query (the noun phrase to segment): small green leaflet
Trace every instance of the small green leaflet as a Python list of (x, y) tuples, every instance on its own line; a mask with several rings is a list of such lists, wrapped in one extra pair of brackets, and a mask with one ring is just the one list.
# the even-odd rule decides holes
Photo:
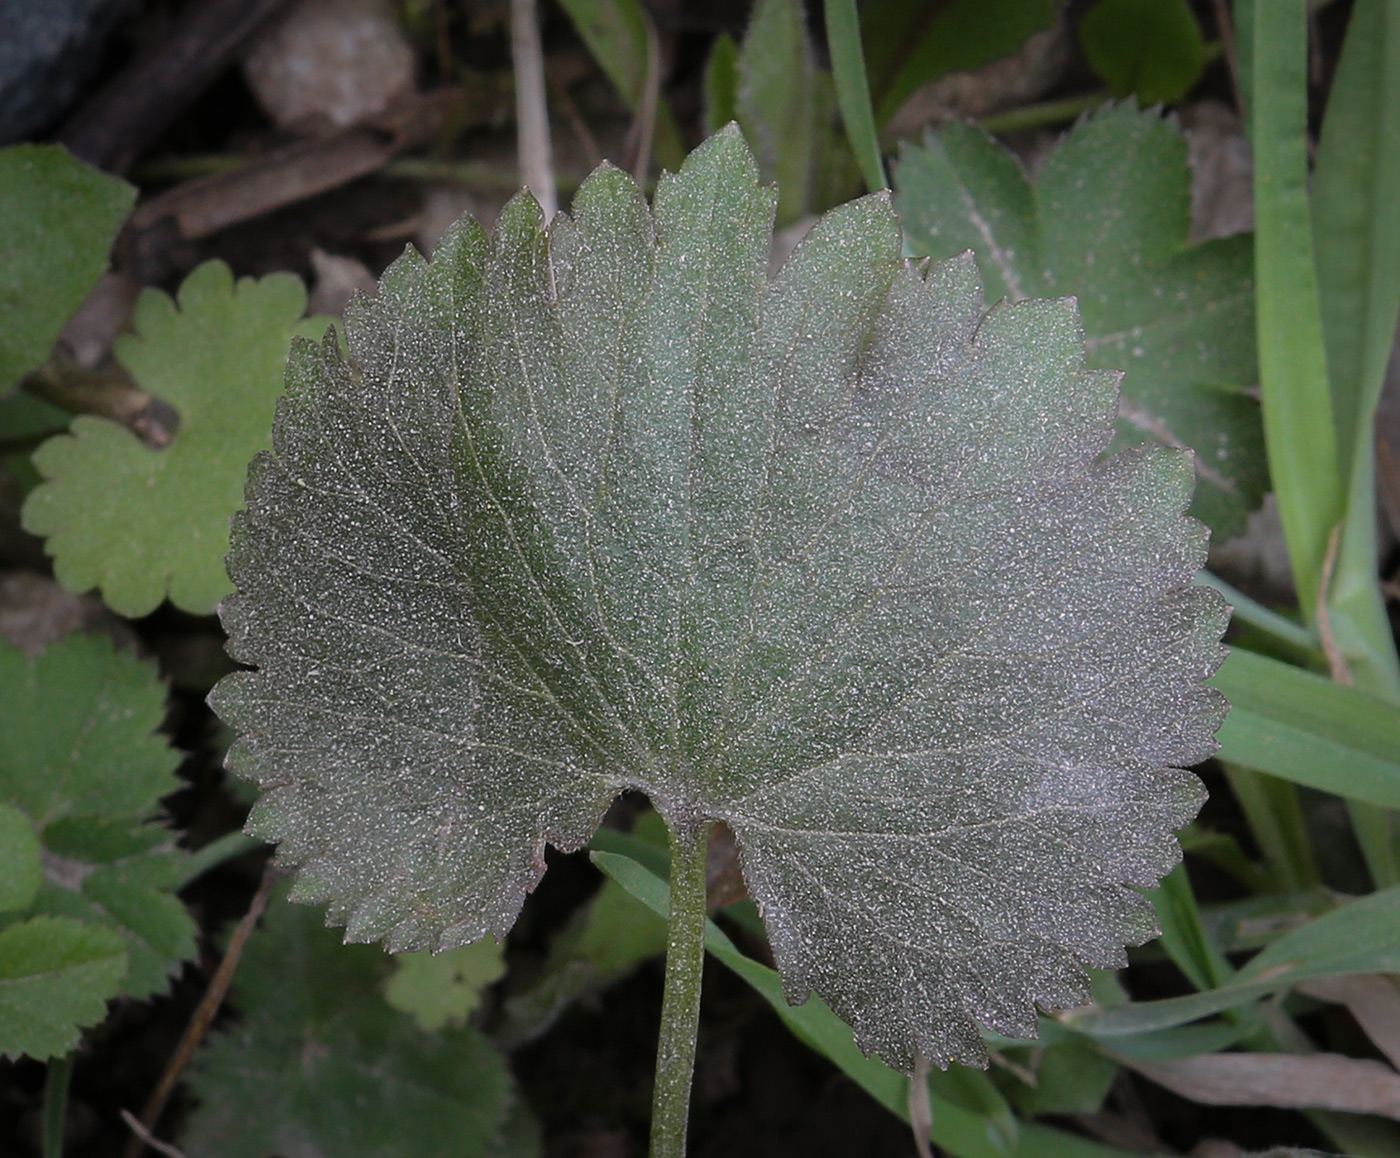
[(0, 931), (0, 1055), (15, 1058), (26, 1055), (41, 1060), (68, 1053), (78, 1042), (80, 1027), (100, 1021), (105, 1016), (107, 1000), (117, 995), (127, 968), (127, 949), (121, 937), (109, 928), (60, 917), (42, 916), (12, 924)]
[(1247, 514), (1259, 505), (1268, 483), (1258, 404), (1245, 391), (1259, 380), (1255, 359), (1251, 239), (1246, 235), (1188, 246), (1190, 179), (1186, 146), (1177, 129), (1156, 114), (1124, 105), (1105, 109), (1076, 126), (1050, 156), (1033, 187), (1011, 153), (974, 126), (952, 125), (920, 147), (906, 147), (895, 175), (897, 203), (910, 246), (919, 255), (946, 259), (971, 249), (983, 274), (988, 300), (1076, 295), (1086, 335), (1087, 366), (1124, 371), (1115, 449), (1154, 441), (1195, 449), (1198, 487), (1193, 511), (1223, 539), (1242, 531)]
[(503, 976), (506, 970), (502, 946), (491, 936), (476, 942), (438, 954), (419, 952), (399, 955), (396, 959), (396, 971), (385, 981), (384, 994), (389, 1006), (412, 1015), (422, 1030), (432, 1031), (449, 1024), (462, 1025), (480, 1004), (482, 991)]
[(0, 149), (0, 320), (0, 394), (4, 394), (21, 376), (42, 364), (70, 318), (107, 267), (109, 249), (136, 196), (134, 187), (78, 161), (58, 146), (25, 145)]
[(878, 123), (886, 123), (919, 88), (952, 73), (971, 72), (997, 59), (1015, 54), (1032, 35), (1053, 27), (1061, 7), (1057, 0), (865, 0), (860, 7), (864, 47)]
[(149, 614), (167, 595), (178, 608), (208, 615), (230, 588), (223, 564), (230, 516), (240, 506), (245, 464), (266, 443), (288, 346), (295, 333), (323, 334), (326, 319), (299, 323), (305, 304), (305, 289), (292, 274), (235, 281), (223, 262), (207, 262), (186, 277), (176, 301), (157, 289), (144, 291), (134, 317), (135, 334), (118, 339), (116, 354), (142, 388), (175, 406), (181, 421), (174, 441), (162, 451), (145, 446), (127, 428), (89, 415), (75, 419), (70, 432), (45, 442), (33, 459), (47, 481), (31, 494), (22, 510), (25, 528), (46, 538), (58, 580), (73, 592), (98, 587), (109, 607), (130, 618)]
[(34, 899), (42, 882), (42, 848), (29, 817), (9, 803), (0, 803), (0, 914), (27, 909)]
[(602, 166), (548, 232), (528, 195), (506, 206), (492, 241), (470, 220), (453, 229), (429, 264), (410, 251), (347, 316), (348, 355), (332, 341), (295, 346), (271, 451), (255, 460), (229, 563), (238, 592), (221, 606), (234, 658), (257, 669), (225, 678), (212, 701), (239, 734), (231, 764), (266, 790), (249, 823), (302, 869), (294, 896), (324, 902), (352, 940), (385, 939), (392, 950), (453, 947), (507, 930), (544, 868), (544, 844), (580, 848), (620, 790), (642, 790), (673, 829), (720, 818), (734, 831), (791, 1000), (817, 992), (854, 1025), (859, 1041), (896, 1065), (983, 1059), (979, 1027), (1033, 1036), (1036, 1006), (1073, 1006), (1088, 993), (1080, 962), (1109, 967), (1154, 930), (1149, 905), (1126, 885), (1152, 885), (1180, 856), (1171, 833), (1199, 808), (1200, 782), (1180, 769), (1209, 756), (1225, 704), (1200, 682), (1218, 666), (1227, 608), (1214, 592), (1189, 585), (1205, 554), (1205, 528), (1182, 515), (1192, 487), (1185, 455), (1157, 446), (1098, 460), (1111, 438), (1117, 377), (1083, 369), (1083, 338), (1071, 302), (1024, 302), (985, 309), (975, 263), (963, 258), (921, 269), (900, 259), (900, 232), (886, 196), (863, 198), (826, 215), (771, 284), (765, 276), (775, 199), (734, 127), (713, 136), (659, 185), (653, 210), (626, 174)]
[[(179, 786), (173, 772), (179, 757), (155, 731), (165, 714), (165, 690), (150, 665), (115, 650), (106, 639), (72, 634), (33, 659), (15, 648), (0, 645), (0, 867), (6, 878), (3, 895), (6, 953), (8, 1014), (0, 1014), (0, 1051), (38, 1055), (67, 1052), (77, 1041), (79, 1028), (102, 1018), (105, 1001), (120, 994), (140, 998), (165, 990), (169, 975), (194, 953), (194, 924), (173, 891), (182, 881), (186, 856), (174, 848), (173, 834), (151, 821), (162, 797)], [(38, 1038), (11, 1037), (27, 1018), (47, 1028)]]
[(538, 1133), (515, 1092), (504, 1058), (473, 1028), (448, 1027), (430, 1035), (385, 1003), (379, 990), (392, 964), (378, 948), (343, 947), (317, 911), (295, 907), (275, 898), (260, 930), (249, 942), (233, 986), (232, 999), (240, 1017), (225, 1031), (213, 1036), (196, 1057), (190, 1084), (200, 1101), (180, 1145), (189, 1158), (261, 1158), (271, 1154), (368, 1158), (532, 1158), (539, 1153)]

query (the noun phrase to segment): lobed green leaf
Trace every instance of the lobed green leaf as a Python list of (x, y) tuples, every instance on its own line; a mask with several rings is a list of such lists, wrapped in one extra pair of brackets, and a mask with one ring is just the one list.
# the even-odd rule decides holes
[(1105, 109), (1076, 126), (1049, 158), (1033, 186), (1012, 154), (974, 126), (952, 125), (920, 147), (906, 147), (896, 174), (899, 211), (913, 252), (942, 259), (972, 250), (985, 282), (988, 299), (1075, 295), (1086, 334), (1086, 365), (1123, 372), (1115, 447), (1156, 443), (1195, 449), (1197, 484), (1194, 512), (1222, 538), (1238, 533), (1268, 487), (1259, 407), (1247, 391), (1256, 381), (1250, 239), (1244, 236), (1188, 246), (1190, 170), (1181, 133), (1155, 113), (1124, 105)]
[(1083, 16), (1078, 27), (1080, 43), (1088, 62), (1118, 97), (1134, 96), (1143, 106), (1180, 101), (1198, 81), (1206, 64), (1205, 46), (1198, 21), (1186, 0), (1099, 0)]
[(116, 931), (124, 941), (122, 992), (137, 999), (165, 989), (170, 975), (194, 953), (194, 924), (174, 892), (184, 881), (185, 854), (175, 848), (172, 833), (150, 821), (158, 811), (160, 798), (175, 790), (178, 755), (156, 731), (165, 715), (165, 690), (150, 664), (115, 650), (105, 638), (70, 635), (32, 658), (15, 648), (0, 646), (0, 814), (19, 818), (41, 850), (42, 873), (25, 902), (12, 906), (28, 915), (45, 914)]
[(521, 1111), (504, 1058), (475, 1029), (447, 1026), (430, 1035), (383, 1001), (380, 989), (392, 964), (379, 949), (341, 946), (316, 913), (273, 900), (261, 930), (248, 943), (232, 993), (240, 1021), (205, 1044), (192, 1066), (191, 1085), (200, 1101), (180, 1145), (191, 1157), (260, 1158), (268, 1154), (354, 1155), (358, 1158), (528, 1158), (539, 1153), (538, 1135), (529, 1122), (515, 1123)]
[(65, 1055), (77, 1044), (81, 1028), (104, 1018), (107, 1001), (118, 994), (128, 965), (125, 941), (114, 930), (61, 917), (40, 916), (9, 925), (0, 932), (0, 1054), (12, 1058), (26, 1055), (39, 1060)]
[(390, 1007), (413, 1016), (422, 1030), (432, 1031), (449, 1024), (462, 1025), (480, 1004), (482, 991), (506, 973), (503, 948), (494, 938), (489, 938), (435, 955), (424, 952), (399, 955), (396, 959), (396, 970), (384, 984), (384, 996)]
[(167, 596), (182, 610), (208, 615), (230, 588), (222, 561), (227, 550), (229, 518), (239, 505), (246, 463), (265, 445), (289, 343), (299, 328), (324, 332), (325, 320), (298, 325), (306, 300), (301, 282), (289, 273), (235, 282), (227, 266), (215, 260), (199, 267), (182, 283), (177, 302), (158, 289), (146, 289), (137, 305), (133, 333), (118, 340), (115, 353), (143, 389), (175, 406), (181, 421), (173, 442), (161, 451), (148, 447), (122, 425), (87, 415), (74, 420), (70, 432), (47, 441), (35, 453), (34, 462), (47, 481), (31, 492), (22, 511), (25, 528), (46, 538), (58, 580), (73, 592), (98, 587), (109, 607), (131, 618), (149, 614)]

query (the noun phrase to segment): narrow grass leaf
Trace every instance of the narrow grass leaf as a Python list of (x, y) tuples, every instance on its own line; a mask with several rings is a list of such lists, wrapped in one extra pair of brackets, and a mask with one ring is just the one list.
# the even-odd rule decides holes
[(1218, 734), (1221, 759), (1351, 799), (1394, 808), (1400, 806), (1400, 714), (1391, 702), (1252, 652), (1235, 648), (1211, 681), (1231, 701), (1232, 711)]
[(838, 102), (848, 139), (859, 163), (869, 192), (873, 193), (888, 188), (872, 107), (862, 47), (859, 18), (854, 0), (825, 0), (825, 22)]
[(1310, 621), (1314, 617), (1324, 560), (1332, 530), (1343, 521), (1344, 501), (1314, 259), (1307, 165), (1306, 0), (1272, 0), (1255, 5), (1252, 18), (1253, 102), (1252, 140), (1255, 168), (1257, 331), (1265, 433), (1271, 471), (1301, 610)]
[(1354, 457), (1371, 454), (1370, 419), (1380, 394), (1393, 343), (1400, 302), (1400, 218), (1394, 210), (1400, 202), (1400, 0), (1359, 0), (1354, 7), (1323, 120), (1312, 184), (1312, 214), (1319, 297), (1325, 332), (1333, 411), (1338, 435), (1338, 458), (1343, 477), (1351, 477)]
[[(648, 35), (649, 15), (639, 0), (561, 0), (561, 4), (597, 62), (632, 111), (638, 111), (644, 98), (654, 39)], [(653, 153), (658, 164), (668, 168), (678, 168), (685, 155), (682, 136), (669, 102), (659, 95), (655, 116)]]
[(1213, 990), (1182, 997), (1066, 1012), (1060, 1018), (1072, 1028), (1095, 1037), (1110, 1038), (1179, 1026), (1317, 978), (1350, 974), (1400, 971), (1400, 885), (1350, 902), (1279, 938), (1249, 961), (1228, 983)]
[(1312, 1108), (1382, 1116), (1400, 1120), (1400, 1074), (1382, 1062), (1330, 1053), (1300, 1055), (1289, 1053), (1225, 1053), (1163, 1061), (1126, 1060), (1131, 1068), (1182, 1097), (1202, 1104), (1234, 1106), (1272, 1106), (1293, 1109)]

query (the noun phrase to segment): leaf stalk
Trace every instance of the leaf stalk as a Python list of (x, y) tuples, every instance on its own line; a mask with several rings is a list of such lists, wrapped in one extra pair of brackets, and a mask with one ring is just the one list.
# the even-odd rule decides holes
[(61, 1057), (55, 1057), (48, 1063), (44, 1093), (41, 1143), (43, 1158), (62, 1158), (69, 1087), (73, 1064), (73, 1053)]
[(654, 1092), (650, 1150), (651, 1158), (684, 1158), (697, 1037), (705, 947), (706, 903), (706, 863), (710, 824), (697, 826), (671, 829), (670, 901), (664, 990)]

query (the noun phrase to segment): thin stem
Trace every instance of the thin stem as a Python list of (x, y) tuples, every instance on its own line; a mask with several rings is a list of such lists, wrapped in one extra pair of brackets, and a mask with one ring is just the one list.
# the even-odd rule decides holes
[(70, 1054), (54, 1058), (48, 1064), (45, 1085), (42, 1124), (42, 1158), (62, 1158), (67, 1102), (74, 1055)]
[(200, 1003), (195, 1010), (175, 1051), (143, 1110), (140, 1121), (143, 1131), (134, 1131), (123, 1153), (123, 1158), (140, 1158), (172, 1092), (195, 1050), (212, 1023), (226, 995), (244, 948), (265, 909), (278, 874), (275, 863), (269, 858), (259, 886), (246, 912), (231, 937), (223, 958)]
[(212, 869), (248, 852), (266, 847), (265, 842), (257, 838), (249, 836), (239, 830), (217, 838), (191, 853), (186, 860), (177, 888), (182, 888)]
[(710, 824), (671, 832), (670, 910), (663, 1005), (657, 1057), (650, 1150), (651, 1158), (684, 1158), (699, 1018), (706, 918), (706, 861)]
[(976, 122), (987, 132), (993, 134), (1006, 134), (1071, 121), (1083, 114), (1113, 100), (1113, 93), (1107, 89), (1100, 89), (1088, 93), (1027, 106), (981, 118)]

